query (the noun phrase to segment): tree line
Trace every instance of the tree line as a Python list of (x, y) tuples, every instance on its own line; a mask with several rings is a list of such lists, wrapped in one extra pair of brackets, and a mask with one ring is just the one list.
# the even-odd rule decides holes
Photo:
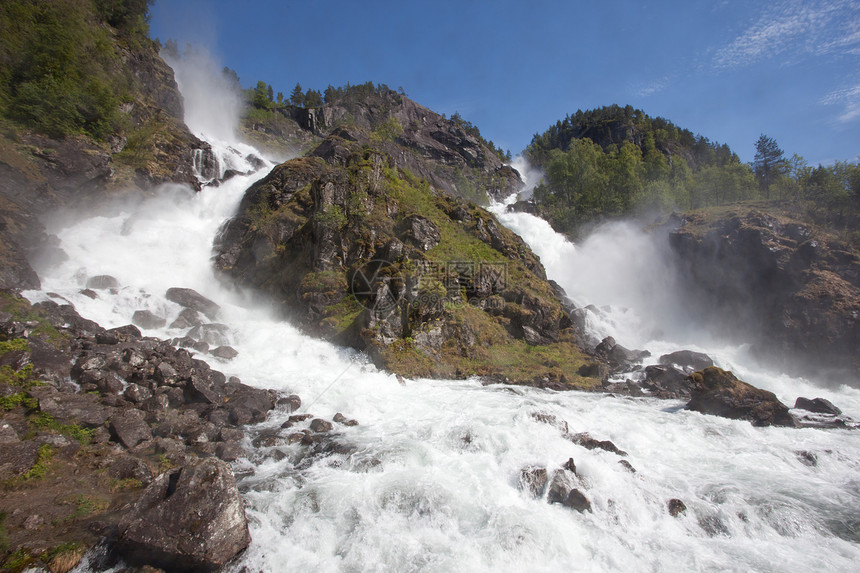
[(533, 192), (538, 210), (559, 230), (576, 236), (581, 226), (606, 219), (673, 209), (688, 210), (746, 200), (769, 199), (812, 201), (823, 208), (844, 212), (860, 209), (860, 168), (857, 163), (838, 162), (830, 166), (811, 167), (797, 154), (788, 159), (772, 138), (762, 135), (756, 143), (756, 155), (753, 164), (743, 163), (726, 145), (711, 142), (662, 118), (653, 118), (631, 107), (609, 106), (572, 115), (558, 122), (542, 134), (535, 135), (525, 152), (528, 159), (545, 172), (544, 180)]

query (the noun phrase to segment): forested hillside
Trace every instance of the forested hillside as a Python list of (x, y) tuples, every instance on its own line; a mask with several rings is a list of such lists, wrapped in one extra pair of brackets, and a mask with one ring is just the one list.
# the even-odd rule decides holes
[(860, 169), (856, 163), (837, 162), (830, 166), (811, 167), (798, 155), (788, 158), (773, 139), (763, 135), (756, 143), (756, 160), (752, 165), (743, 163), (726, 145), (712, 142), (663, 118), (652, 118), (639, 109), (614, 105), (571, 115), (535, 136), (525, 152), (529, 160), (545, 172), (545, 180), (534, 191), (537, 210), (551, 221), (555, 228), (574, 235), (584, 225), (609, 218), (675, 209), (686, 210), (756, 199), (796, 201), (799, 211), (849, 235), (852, 241), (858, 241), (855, 231), (860, 194)]

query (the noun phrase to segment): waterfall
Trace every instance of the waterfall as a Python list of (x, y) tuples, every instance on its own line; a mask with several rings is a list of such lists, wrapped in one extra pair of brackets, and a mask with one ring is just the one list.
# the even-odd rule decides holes
[[(482, 384), (477, 380), (408, 380), (403, 383), (374, 367), (363, 354), (303, 335), (289, 323), (278, 321), (250, 295), (220, 284), (211, 268), (212, 242), (221, 224), (234, 213), (246, 188), (266, 173), (265, 168), (250, 175), (240, 175), (197, 193), (178, 185), (163, 185), (153, 196), (106, 206), (97, 213), (71, 213), (52, 227), (69, 259), (42, 273), (43, 290), (24, 293), (32, 301), (59, 296), (73, 303), (81, 314), (109, 328), (130, 323), (134, 310), (147, 309), (171, 322), (182, 309), (164, 297), (167, 287), (190, 287), (218, 303), (238, 355), (232, 362), (204, 356), (214, 367), (251, 385), (298, 393), (305, 401), (301, 411), (329, 419), (339, 411), (360, 424), (339, 427), (325, 450), (312, 455), (302, 445), (250, 445), (259, 432), (279, 430), (288, 414), (276, 413), (250, 432), (247, 444), (253, 453), (233, 464), (247, 506), (253, 542), (232, 570), (271, 571), (547, 571), (744, 570), (769, 571), (852, 570), (860, 560), (860, 477), (860, 440), (851, 432), (752, 427), (749, 423), (684, 412), (682, 402)], [(678, 348), (678, 331), (667, 316), (661, 333), (652, 328), (666, 302), (647, 293), (668, 269), (660, 267), (659, 254), (631, 229), (606, 228), (580, 246), (571, 245), (537, 217), (495, 210), (502, 222), (518, 231), (542, 258), (549, 276), (562, 284), (579, 306), (595, 305), (591, 327), (632, 346), (643, 346), (655, 353)], [(761, 372), (744, 362), (742, 348), (710, 347), (706, 338), (695, 343), (751, 383), (774, 390), (782, 399), (812, 393), (830, 398), (851, 416), (860, 417), (860, 392), (846, 387), (825, 392), (808, 381)], [(570, 457), (575, 460), (580, 487), (594, 508), (585, 514), (532, 497), (519, 484), (522, 469), (533, 465), (558, 470)], [(241, 166), (247, 155), (264, 156), (221, 129), (218, 136), (199, 130), (223, 164)], [(578, 431), (613, 442), (629, 456), (582, 448), (567, 438)], [(121, 286), (92, 298), (81, 293), (88, 277), (105, 274), (116, 277)], [(144, 333), (164, 338), (182, 336), (185, 331), (167, 326)], [(673, 518), (666, 507), (670, 498), (682, 499), (688, 511)], [(814, 452), (818, 466), (806, 466), (795, 452)], [(187, 107), (197, 106), (181, 80)], [(633, 473), (619, 463), (623, 459), (637, 471)], [(671, 295), (671, 283), (659, 285)]]

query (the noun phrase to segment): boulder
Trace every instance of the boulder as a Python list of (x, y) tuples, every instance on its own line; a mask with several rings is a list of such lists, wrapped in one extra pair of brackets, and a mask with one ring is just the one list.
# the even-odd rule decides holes
[(209, 354), (217, 358), (225, 360), (231, 360), (240, 354), (232, 346), (223, 345), (209, 351)]
[(132, 409), (115, 415), (111, 419), (110, 428), (112, 436), (119, 442), (127, 448), (130, 449), (142, 442), (152, 439), (152, 432), (144, 417), (144, 413), (139, 410)]
[(529, 466), (522, 469), (520, 473), (520, 488), (531, 493), (532, 496), (536, 498), (542, 497), (546, 491), (548, 482), (548, 474), (546, 468), (540, 467)]
[(220, 309), (219, 305), (190, 288), (186, 288), (172, 287), (167, 290), (165, 297), (169, 300), (179, 305), (199, 312), (203, 314), (211, 320), (215, 320)]
[(655, 396), (659, 398), (672, 399), (677, 399), (682, 398), (689, 399), (691, 390), (691, 384), (687, 373), (671, 365), (650, 365), (644, 368), (645, 378), (642, 383), (642, 386), (648, 389)]
[(166, 319), (155, 314), (148, 310), (136, 310), (132, 317), (132, 322), (141, 328), (148, 329), (156, 329), (164, 327), (166, 324)]
[(184, 308), (176, 319), (170, 324), (170, 328), (182, 329), (191, 328), (201, 324), (204, 322), (197, 311), (191, 308)]
[(829, 415), (838, 416), (842, 414), (841, 410), (826, 399), (820, 398), (809, 399), (802, 397), (798, 397), (793, 407), (797, 409), (802, 409), (810, 412)]
[(119, 288), (119, 282), (115, 277), (108, 275), (98, 275), (88, 278), (86, 285), (86, 289), (104, 290), (115, 289)]
[(214, 458), (193, 460), (180, 468), (160, 474), (144, 492), (129, 514), (120, 521), (117, 545), (120, 554), (127, 563), (138, 566), (148, 565), (171, 571), (212, 571), (223, 567), (250, 543), (250, 535), (242, 501), (232, 471), (224, 461)]
[(613, 337), (610, 336), (603, 339), (594, 350), (595, 355), (599, 357), (604, 358), (617, 369), (625, 369), (642, 362), (643, 359), (650, 356), (650, 352), (645, 350), (631, 350), (617, 344)]
[(673, 517), (677, 517), (681, 514), (685, 512), (687, 508), (685, 504), (682, 500), (675, 498), (668, 500), (667, 506), (669, 514)]
[(788, 407), (781, 403), (772, 392), (756, 388), (736, 378), (732, 373), (713, 366), (689, 375), (692, 385), (691, 399), (685, 407), (689, 410), (730, 418), (748, 420), (756, 426), (766, 426), (773, 425), (795, 427), (797, 422), (788, 412)]
[(703, 353), (687, 350), (680, 350), (669, 354), (661, 355), (659, 359), (659, 364), (667, 366), (675, 366), (685, 370), (689, 373), (700, 370), (714, 365), (713, 360), (707, 355)]

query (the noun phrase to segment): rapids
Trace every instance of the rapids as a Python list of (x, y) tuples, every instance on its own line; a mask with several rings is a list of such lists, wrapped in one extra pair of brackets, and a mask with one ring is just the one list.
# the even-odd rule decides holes
[[(54, 218), (53, 228), (69, 260), (41, 271), (43, 290), (24, 293), (31, 301), (60, 297), (73, 303), (81, 314), (109, 328), (130, 323), (134, 310), (148, 309), (172, 321), (182, 309), (163, 297), (167, 287), (190, 287), (219, 303), (239, 356), (230, 362), (207, 358), (213, 367), (255, 386), (298, 393), (303, 399), (302, 411), (330, 419), (337, 411), (360, 421), (358, 426), (337, 428), (338, 453), (306, 458), (300, 445), (263, 448), (233, 465), (247, 504), (253, 542), (231, 570), (266, 571), (850, 571), (860, 562), (860, 439), (850, 430), (755, 428), (749, 424), (685, 411), (681, 402), (517, 387), (483, 386), (478, 380), (408, 380), (400, 385), (394, 376), (378, 371), (363, 354), (305, 336), (290, 324), (273, 319), (265, 304), (217, 280), (211, 267), (212, 243), (221, 224), (234, 213), (246, 187), (265, 174), (266, 169), (195, 192), (172, 184), (132, 203), (108, 205), (96, 213), (73, 213)], [(600, 310), (589, 315), (594, 338), (610, 334), (627, 347), (649, 349), (654, 356), (684, 347), (706, 352), (745, 381), (772, 390), (788, 404), (798, 395), (827, 397), (853, 418), (860, 418), (860, 392), (847, 387), (825, 390), (811, 381), (759, 370), (741, 347), (685, 332), (682, 316), (672, 310), (672, 272), (648, 237), (628, 226), (605, 227), (576, 247), (554, 233), (546, 222), (531, 215), (508, 213), (498, 204), (493, 208), (502, 222), (522, 235), (579, 307), (593, 304)], [(556, 469), (573, 457), (594, 513), (581, 513), (531, 497), (519, 488), (520, 469), (531, 464)], [(567, 423), (572, 433), (585, 431), (626, 451), (636, 474), (624, 469), (615, 453), (581, 448), (564, 437), (560, 428), (535, 420), (534, 413), (551, 414)], [(220, 154), (222, 168), (250, 169), (242, 157), (257, 151), (229, 138), (230, 130), (209, 131), (192, 122), (192, 128)], [(122, 286), (93, 300), (81, 293), (88, 277), (104, 274), (115, 276)], [(198, 105), (179, 64), (173, 63), (189, 109)], [(681, 498), (689, 509), (676, 519), (668, 514), (667, 501)], [(288, 414), (273, 414), (259, 429), (278, 429)], [(166, 338), (185, 334), (167, 326), (144, 334)], [(813, 452), (819, 463), (813, 468), (801, 462), (797, 451)]]

